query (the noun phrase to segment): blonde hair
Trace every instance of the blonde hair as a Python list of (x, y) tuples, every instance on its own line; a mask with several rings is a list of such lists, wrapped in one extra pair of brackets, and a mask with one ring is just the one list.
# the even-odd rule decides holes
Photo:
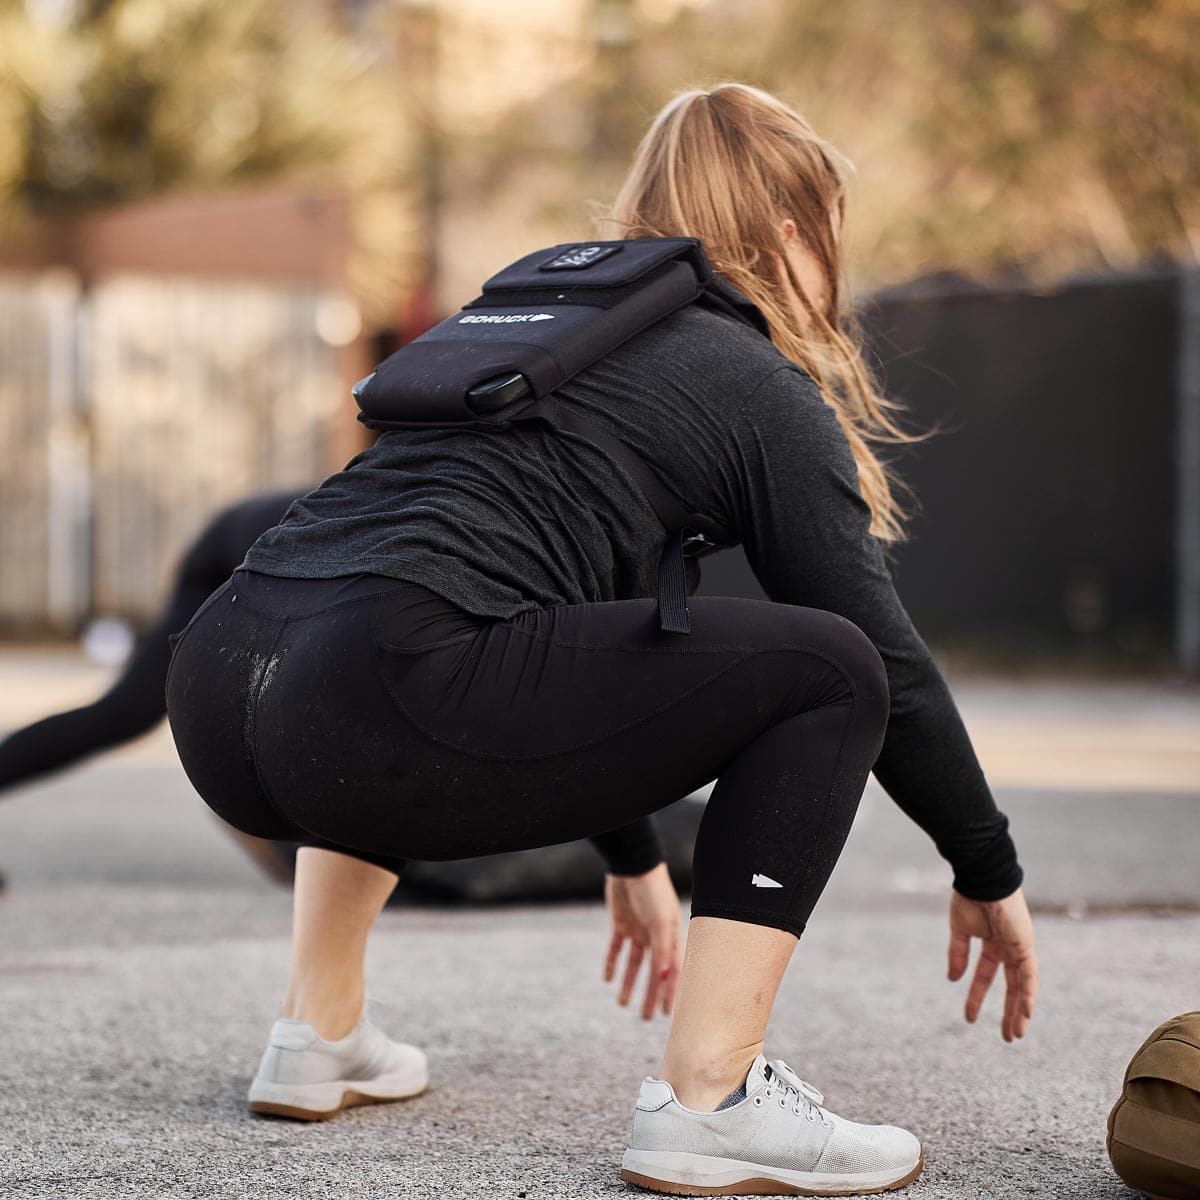
[[(856, 460), (860, 490), (872, 513), (871, 531), (885, 542), (902, 538), (904, 513), (895, 496), (897, 486), (871, 448), (872, 443), (917, 441), (888, 415), (899, 405), (880, 394), (864, 361), (860, 334), (841, 302), (847, 290), (839, 243), (844, 235), (845, 181), (853, 166), (811, 128), (804, 118), (773, 96), (749, 85), (726, 83), (707, 91), (697, 89), (678, 94), (660, 111), (640, 145), (628, 175), (605, 221), (616, 226), (620, 237), (688, 236), (700, 239), (716, 271), (751, 299), (766, 316), (776, 348), (810, 375), (836, 415)], [(782, 223), (788, 217), (822, 269), (828, 285), (824, 304), (819, 307), (805, 293), (786, 251)], [(810, 321), (802, 329), (792, 304), (802, 305)]]

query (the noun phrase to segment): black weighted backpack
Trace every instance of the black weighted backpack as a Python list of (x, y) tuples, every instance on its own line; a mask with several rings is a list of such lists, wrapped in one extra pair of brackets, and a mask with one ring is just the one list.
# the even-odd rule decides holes
[(727, 313), (769, 337), (767, 324), (759, 309), (715, 277), (700, 242), (690, 238), (648, 238), (558, 245), (531, 253), (492, 276), (483, 286), (482, 294), (454, 315), (399, 349), (354, 387), (361, 422), (373, 429), (469, 428), (501, 433), (533, 420), (583, 436), (613, 456), (639, 484), (667, 532), (658, 568), (658, 601), (661, 629), (668, 632), (689, 633), (684, 556), (699, 557), (731, 543), (727, 534), (705, 515), (690, 511), (638, 453), (556, 395), (557, 388), (628, 339), (691, 302)]

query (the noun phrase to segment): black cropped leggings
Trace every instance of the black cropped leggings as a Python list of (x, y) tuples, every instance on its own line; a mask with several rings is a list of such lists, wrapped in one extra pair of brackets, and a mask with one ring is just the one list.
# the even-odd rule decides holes
[(550, 607), (503, 619), (472, 615), (420, 585), (372, 575), (295, 581), (239, 570), (204, 603), (177, 643), (167, 681), (168, 715), (183, 764), (199, 794), (225, 820), (251, 835), (335, 848), (399, 871), (405, 859), (445, 860), (565, 842), (623, 826), (717, 779), (699, 831), (694, 860), (692, 914), (737, 919), (801, 933), (841, 851), (887, 723), (888, 695), (883, 663), (865, 635), (851, 622), (822, 610), (739, 598), (691, 597), (691, 635), (661, 632), (654, 600), (640, 599)]

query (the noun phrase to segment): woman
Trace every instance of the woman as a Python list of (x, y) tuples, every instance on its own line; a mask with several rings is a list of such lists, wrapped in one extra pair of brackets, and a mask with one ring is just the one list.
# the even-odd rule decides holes
[[(647, 955), (652, 966), (644, 1010), (674, 1011), (659, 1076), (643, 1081), (621, 1175), (646, 1187), (686, 1194), (803, 1190), (824, 1195), (900, 1187), (921, 1171), (921, 1143), (903, 1128), (854, 1124), (823, 1108), (820, 1093), (763, 1050), (765, 1027), (783, 971), (839, 855), (870, 770), (952, 864), (950, 978), (965, 972), (971, 936), (984, 942), (965, 1012), (972, 1022), (998, 966), (1006, 968), (1005, 1040), (1023, 1035), (1032, 1014), (1038, 971), (1015, 850), (943, 680), (896, 597), (880, 546), (900, 532), (898, 508), (870, 441), (895, 432), (840, 316), (844, 190), (839, 158), (797, 114), (763, 91), (732, 84), (678, 96), (655, 118), (615, 206), (624, 236), (697, 236), (710, 256), (727, 299), (759, 306), (772, 340), (727, 315), (694, 304), (659, 322), (572, 379), (558, 394), (638, 450), (688, 505), (736, 533), (770, 601), (693, 597), (687, 638), (660, 631), (653, 594), (662, 530), (645, 498), (600, 447), (560, 432), (407, 431), (389, 434), (297, 504), (197, 616), (178, 647), (168, 685), (169, 714), (183, 761), (199, 792), (227, 820), (256, 836), (300, 839), (290, 988), (249, 1096), (255, 1110), (317, 1118), (347, 1103), (413, 1094), (425, 1086), (425, 1057), (364, 1023), (362, 965), (366, 935), (402, 856), (437, 859), (594, 836), (609, 861), (610, 975), (627, 940), (626, 990)], [(676, 907), (647, 815), (716, 777), (696, 845), (691, 922), (680, 970)]]

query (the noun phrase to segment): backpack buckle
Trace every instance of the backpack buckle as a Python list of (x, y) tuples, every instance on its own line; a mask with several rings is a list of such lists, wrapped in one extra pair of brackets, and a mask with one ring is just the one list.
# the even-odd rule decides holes
[(712, 540), (700, 531), (686, 531), (682, 533), (681, 547), (683, 555), (691, 557), (698, 557), (722, 548), (720, 544)]

